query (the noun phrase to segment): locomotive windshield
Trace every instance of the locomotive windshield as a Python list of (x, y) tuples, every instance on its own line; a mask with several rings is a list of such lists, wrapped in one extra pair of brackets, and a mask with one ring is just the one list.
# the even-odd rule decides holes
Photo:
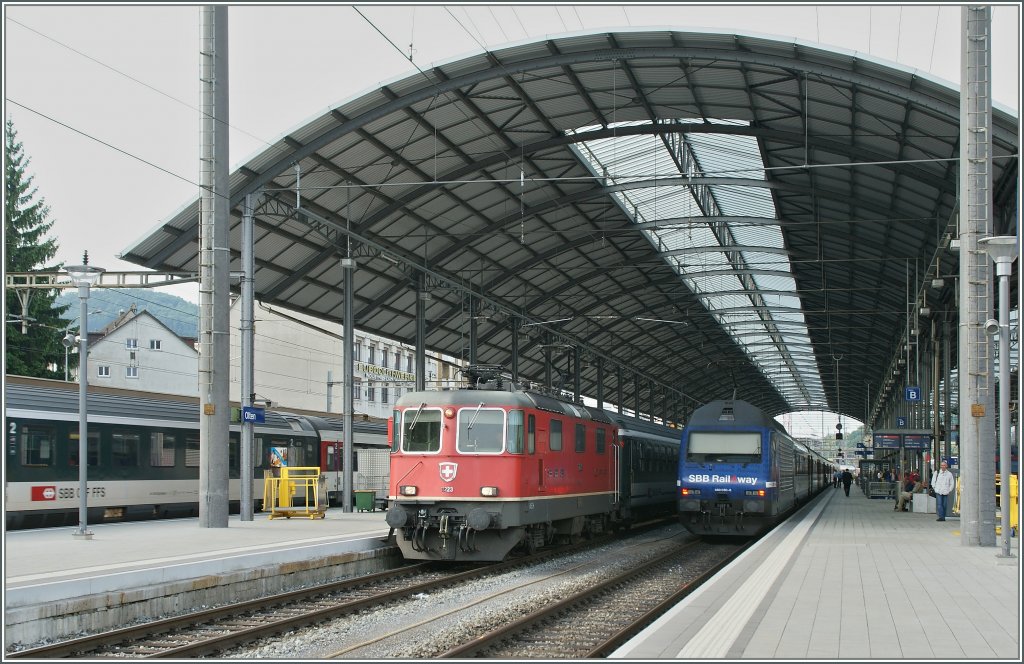
[(463, 408), (459, 411), (458, 420), (457, 451), (461, 453), (498, 453), (502, 452), (504, 440), (504, 411), (500, 409), (485, 409), (481, 407), (471, 407)]
[(761, 434), (757, 432), (721, 432), (709, 431), (701, 432), (690, 432), (687, 450), (687, 461), (702, 463), (744, 463), (759, 462), (761, 458)]
[(405, 411), (402, 421), (402, 448), (404, 452), (439, 452), (441, 445), (441, 411), (436, 409), (425, 409), (421, 407), (417, 409)]

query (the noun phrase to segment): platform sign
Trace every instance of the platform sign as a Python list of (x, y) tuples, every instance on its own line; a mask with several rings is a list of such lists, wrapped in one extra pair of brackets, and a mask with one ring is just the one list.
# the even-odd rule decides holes
[(252, 407), (242, 407), (242, 422), (265, 423), (265, 409)]
[(920, 402), (922, 399), (922, 395), (921, 388), (917, 386), (909, 386), (905, 388), (905, 401), (912, 402)]
[(885, 433), (887, 434), (878, 433), (873, 434), (873, 445), (875, 449), (900, 449), (901, 436), (898, 434)]
[(897, 416), (897, 427), (903, 428), (906, 427), (907, 421), (906, 417), (901, 416)]
[(933, 438), (931, 434), (904, 434), (903, 439), (904, 447), (908, 450), (927, 450), (931, 449)]

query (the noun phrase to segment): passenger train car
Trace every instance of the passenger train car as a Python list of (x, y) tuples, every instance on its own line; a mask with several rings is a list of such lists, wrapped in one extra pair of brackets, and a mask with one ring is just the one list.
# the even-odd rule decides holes
[(477, 561), (500, 561), (517, 546), (531, 552), (560, 538), (569, 539), (623, 527), (649, 515), (674, 513), (678, 431), (528, 390), (506, 381), (497, 367), (473, 367), (466, 371), (473, 383), (468, 389), (415, 392), (401, 396), (394, 410), (387, 522), (396, 532), (397, 543), (406, 559)]
[(678, 506), (681, 523), (692, 533), (702, 535), (754, 536), (775, 525), (790, 511), (828, 486), (833, 469), (833, 463), (790, 436), (781, 424), (751, 404), (740, 400), (718, 400), (698, 408), (683, 429), (679, 460), (678, 481), (679, 493)]
[[(194, 398), (89, 385), (88, 404), (88, 523), (198, 515), (199, 480), (199, 403)], [(51, 380), (5, 376), (6, 480), (4, 503), (7, 529), (78, 524), (79, 502), (79, 400), (77, 384)], [(256, 511), (262, 508), (264, 476), (284, 459), (288, 466), (318, 467), (331, 504), (342, 502), (342, 421), (337, 418), (267, 411), (264, 423), (254, 426), (254, 468), (250, 474)], [(353, 426), (356, 444), (353, 450), (353, 489), (377, 489), (382, 500), (386, 495), (388, 450), (386, 422), (355, 422)], [(229, 425), (229, 509), (236, 514), (239, 510), (240, 424)]]

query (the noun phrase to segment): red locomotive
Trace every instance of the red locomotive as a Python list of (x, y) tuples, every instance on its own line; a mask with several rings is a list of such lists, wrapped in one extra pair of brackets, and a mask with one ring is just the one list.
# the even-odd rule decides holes
[(467, 368), (472, 386), (457, 390), (413, 392), (403, 396), (396, 404), (393, 421), (387, 522), (395, 531), (398, 545), (407, 559), (488, 561), (501, 560), (518, 545), (530, 552), (561, 537), (569, 539), (627, 525), (643, 515), (674, 512), (679, 431), (521, 388), (503, 377), (500, 366)]

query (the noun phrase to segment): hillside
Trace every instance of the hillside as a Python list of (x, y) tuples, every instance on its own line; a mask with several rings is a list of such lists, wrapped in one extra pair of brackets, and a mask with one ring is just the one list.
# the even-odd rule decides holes
[[(134, 303), (138, 310), (147, 310), (179, 336), (194, 338), (198, 336), (198, 305), (176, 296), (149, 289), (118, 289), (96, 288), (90, 292), (88, 324), (90, 332), (98, 331), (115, 319), (121, 310), (128, 310)], [(77, 327), (81, 303), (75, 290), (67, 290), (56, 300), (56, 304), (71, 304), (65, 316)]]

